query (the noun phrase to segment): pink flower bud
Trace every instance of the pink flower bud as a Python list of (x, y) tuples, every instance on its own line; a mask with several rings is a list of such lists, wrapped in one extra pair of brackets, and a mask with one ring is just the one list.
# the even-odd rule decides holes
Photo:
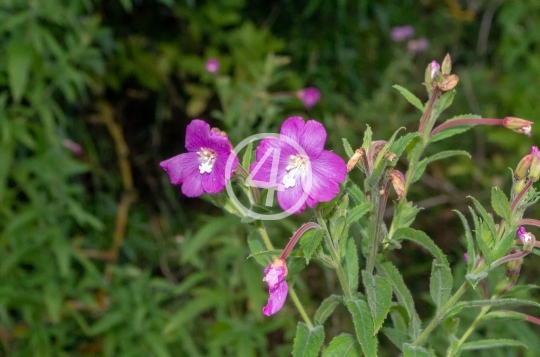
[(522, 158), (518, 164), (514, 172), (514, 177), (519, 180), (520, 179), (524, 178), (528, 173), (531, 166), (533, 156), (535, 156), (538, 151), (538, 148), (534, 145), (531, 150), (531, 153)]
[(391, 177), (393, 187), (398, 197), (398, 201), (404, 195), (405, 191), (405, 178), (403, 174), (399, 171), (397, 170), (393, 170), (390, 175)]
[(533, 151), (535, 152), (531, 151), (531, 154), (532, 158), (529, 170), (529, 179), (534, 182), (538, 181), (538, 180), (540, 176), (540, 152), (539, 152), (537, 147), (536, 146), (532, 148), (537, 150)]
[(516, 132), (525, 134), (526, 135), (530, 137), (531, 135), (532, 126), (533, 122), (526, 120), (518, 118), (512, 117), (506, 117), (503, 121), (503, 125), (507, 128)]
[(439, 63), (434, 60), (431, 63), (431, 68), (430, 77), (432, 81), (434, 79), (437, 72), (438, 70), (439, 72), (440, 67)]

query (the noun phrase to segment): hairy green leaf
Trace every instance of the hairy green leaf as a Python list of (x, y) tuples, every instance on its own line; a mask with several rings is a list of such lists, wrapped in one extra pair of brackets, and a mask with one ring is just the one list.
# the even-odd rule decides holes
[(346, 138), (342, 138), (342, 141), (345, 152), (348, 156), (349, 158), (353, 156), (354, 155), (354, 151), (352, 147)]
[(368, 302), (374, 322), (374, 331), (376, 334), (381, 327), (391, 307), (392, 293), (392, 287), (387, 278), (376, 276), (364, 270), (362, 273), (362, 277), (366, 292)]
[(326, 320), (333, 312), (338, 305), (343, 302), (343, 297), (339, 295), (332, 294), (323, 301), (315, 313), (314, 317), (315, 323), (322, 325)]
[(451, 295), (451, 291), (453, 284), (453, 279), (452, 275), (451, 270), (447, 265), (442, 264), (436, 260), (433, 260), (430, 281), (430, 294), (434, 302), (438, 312), (440, 312), (442, 307), (447, 303)]
[(426, 249), (443, 265), (448, 266), (448, 262), (446, 256), (442, 251), (431, 239), (428, 235), (421, 231), (406, 227), (405, 228), (401, 228), (396, 231), (393, 236), (394, 239), (399, 240), (406, 239), (411, 241), (420, 245)]
[(314, 230), (309, 230), (305, 232), (300, 239), (300, 246), (304, 254), (305, 259), (307, 264), (311, 258), (313, 254), (320, 244), (320, 243), (325, 232), (323, 229), (318, 229)]
[(397, 89), (407, 100), (410, 103), (417, 108), (423, 113), (424, 111), (424, 106), (420, 100), (411, 92), (407, 89), (399, 85), (394, 85), (393, 88)]
[(511, 340), (507, 339), (488, 339), (486, 340), (481, 340), (463, 343), (460, 350), (475, 350), (495, 348), (506, 347), (528, 347), (520, 341)]
[(358, 290), (359, 270), (358, 256), (357, 247), (353, 239), (349, 238), (347, 242), (346, 249), (344, 264), (344, 268), (348, 284), (351, 291), (354, 292)]
[(294, 340), (293, 353), (292, 352), (293, 357), (316, 357), (323, 343), (324, 339), (324, 329), (322, 325), (318, 325), (311, 329), (303, 322), (299, 322), (297, 326), (297, 331), (296, 336)]
[(502, 190), (497, 187), (493, 187), (492, 190), (491, 203), (494, 210), (499, 216), (507, 221), (509, 221), (511, 217), (510, 209), (510, 205), (508, 199)]
[(406, 344), (403, 344), (403, 357), (430, 357), (428, 351), (424, 348), (420, 346), (416, 346), (408, 343), (404, 343)]
[[(468, 130), (475, 125), (460, 125), (458, 126), (451, 127), (440, 132), (434, 135), (429, 139), (429, 143), (433, 143), (444, 139), (464, 132)], [(463, 115), (456, 116), (446, 121), (445, 123), (460, 119), (469, 118), (481, 118), (481, 116), (473, 114), (465, 114)]]
[(348, 334), (343, 333), (338, 336), (334, 337), (324, 352), (322, 357), (356, 357), (361, 356), (362, 352), (358, 343), (354, 337)]
[(371, 209), (372, 205), (371, 203), (365, 202), (361, 204), (357, 206), (356, 206), (349, 211), (346, 220), (346, 226), (350, 226), (353, 223), (357, 221), (367, 213)]
[(358, 340), (366, 357), (377, 357), (377, 339), (374, 335), (373, 322), (368, 305), (365, 301), (355, 298), (346, 301), (346, 304), (352, 317), (357, 337)]
[(426, 158), (422, 159), (418, 164), (414, 173), (412, 180), (412, 182), (416, 182), (421, 177), (429, 163), (439, 160), (455, 156), (466, 156), (470, 158), (470, 154), (466, 151), (460, 150), (450, 150), (446, 151), (443, 151)]
[(405, 333), (400, 331), (400, 330), (393, 328), (383, 327), (381, 330), (395, 346), (401, 350), (404, 343), (405, 344), (408, 340), (409, 342), (409, 336)]

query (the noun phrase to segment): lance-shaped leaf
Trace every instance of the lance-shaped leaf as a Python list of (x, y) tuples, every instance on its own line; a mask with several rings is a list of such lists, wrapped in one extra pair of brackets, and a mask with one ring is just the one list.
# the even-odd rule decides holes
[(399, 303), (406, 308), (409, 319), (409, 334), (414, 340), (418, 337), (421, 327), (421, 321), (415, 309), (414, 301), (410, 292), (405, 284), (403, 279), (397, 268), (389, 262), (377, 263), (377, 268), (379, 272), (389, 280)]
[(494, 210), (499, 216), (507, 221), (510, 221), (511, 215), (510, 210), (510, 206), (509, 201), (504, 192), (497, 187), (492, 187), (491, 203)]
[(372, 205), (371, 203), (365, 202), (353, 208), (348, 212), (346, 220), (346, 225), (347, 227), (351, 225), (353, 223), (357, 221), (367, 213), (371, 209)]
[(451, 269), (446, 265), (442, 264), (436, 260), (433, 260), (430, 281), (430, 294), (432, 298), (435, 303), (438, 312), (441, 312), (441, 308), (447, 303), (450, 297), (451, 293), (451, 289), (453, 285), (453, 278), (451, 273)]
[(390, 283), (387, 278), (376, 276), (364, 270), (362, 273), (362, 278), (366, 291), (368, 303), (373, 318), (374, 326), (374, 331), (376, 334), (381, 327), (391, 307), (392, 293), (392, 288)]
[(377, 339), (374, 335), (373, 322), (369, 308), (367, 303), (360, 299), (354, 298), (346, 301), (346, 304), (352, 317), (357, 337), (358, 340), (366, 357), (377, 357)]
[(342, 141), (345, 152), (349, 158), (353, 156), (354, 155), (354, 151), (352, 147), (346, 138), (342, 138)]
[(441, 95), (441, 96), (437, 102), (434, 109), (433, 110), (432, 118), (435, 120), (439, 117), (441, 113), (451, 105), (455, 96), (456, 91), (455, 90), (451, 90)]
[(435, 161), (455, 156), (466, 156), (470, 158), (470, 154), (466, 151), (460, 150), (449, 150), (447, 151), (443, 151), (423, 159), (419, 162), (412, 179), (412, 182), (416, 182), (420, 178), (424, 172), (428, 164)]
[(409, 336), (405, 333), (397, 329), (384, 327), (381, 330), (395, 346), (401, 350), (402, 350), (402, 347), (406, 342), (410, 340)]
[(356, 292), (358, 290), (359, 270), (358, 256), (357, 247), (353, 239), (349, 238), (347, 242), (346, 249), (344, 264), (344, 268), (347, 280), (349, 287), (352, 292)]
[(412, 140), (418, 137), (418, 133), (416, 132), (412, 132), (414, 133), (409, 133), (401, 137), (393, 142), (390, 146), (390, 152), (396, 156), (396, 159), (398, 159), (409, 144)]
[(511, 340), (507, 339), (491, 339), (489, 340), (482, 340), (463, 343), (460, 349), (464, 351), (467, 350), (477, 350), (494, 348), (509, 347), (528, 347), (520, 341)]
[(347, 181), (347, 192), (353, 199), (356, 203), (362, 205), (360, 204), (366, 203), (366, 199), (364, 194), (362, 190), (353, 182), (348, 178)]
[(362, 352), (358, 343), (356, 339), (352, 336), (348, 334), (341, 334), (335, 337), (330, 343), (324, 352), (322, 357), (356, 357), (361, 356)]
[(426, 249), (443, 265), (448, 266), (448, 262), (446, 256), (442, 251), (431, 239), (428, 235), (421, 231), (416, 230), (411, 228), (405, 227), (406, 228), (401, 228), (396, 231), (393, 236), (394, 239), (399, 240), (406, 239), (420, 245)]
[(297, 326), (297, 331), (296, 336), (294, 340), (293, 353), (292, 352), (293, 357), (314, 357), (318, 356), (319, 351), (323, 343), (324, 339), (324, 329), (322, 325), (318, 325), (311, 329), (303, 322), (299, 322)]
[(476, 241), (481, 252), (482, 252), (482, 255), (486, 260), (489, 266), (493, 260), (492, 255), (492, 251), (484, 238), (485, 236), (483, 233), (484, 228), (483, 227), (482, 221), (475, 213), (473, 209), (470, 206), (469, 209), (473, 220), (475, 228), (475, 235)]
[[(434, 135), (429, 139), (429, 143), (433, 143), (444, 139), (464, 132), (468, 130), (475, 125), (460, 125), (458, 126), (453, 126), (438, 133)], [(456, 116), (446, 121), (445, 124), (455, 120), (469, 118), (481, 118), (481, 116), (473, 114), (465, 114), (463, 115)]]
[(508, 298), (502, 299), (478, 300), (464, 301), (460, 302), (455, 305), (456, 308), (460, 307), (465, 308), (479, 307), (488, 306), (495, 306), (518, 305), (526, 305), (538, 307), (540, 308), (540, 303), (534, 301), (522, 299)]
[(252, 231), (249, 235), (247, 240), (249, 248), (255, 259), (259, 264), (265, 267), (273, 260), (264, 255), (254, 255), (263, 252), (267, 251), (262, 242), (262, 238), (258, 232), (259, 231)]
[(468, 267), (468, 272), (470, 273), (476, 259), (475, 247), (474, 242), (472, 237), (472, 233), (470, 229), (469, 225), (464, 215), (460, 212), (456, 210), (453, 211), (456, 212), (460, 218), (464, 227), (466, 240), (467, 244), (467, 252), (469, 260)]
[(314, 318), (316, 323), (322, 325), (326, 320), (333, 312), (338, 305), (343, 302), (343, 296), (333, 294), (326, 298), (321, 304), (315, 313)]
[(419, 98), (418, 98), (411, 92), (407, 89), (399, 85), (394, 85), (393, 88), (397, 89), (407, 100), (410, 103), (417, 108), (423, 113), (424, 111), (424, 106), (420, 100)]
[(480, 202), (473, 197), (471, 196), (467, 196), (472, 200), (477, 212), (479, 213), (486, 224), (494, 240), (497, 236), (497, 230), (492, 215), (488, 214), (484, 207), (480, 204)]

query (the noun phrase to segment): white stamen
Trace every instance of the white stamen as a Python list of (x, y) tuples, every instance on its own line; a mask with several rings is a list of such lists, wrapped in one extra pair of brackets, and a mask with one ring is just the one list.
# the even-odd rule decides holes
[(200, 174), (209, 173), (211, 173), (215, 162), (216, 157), (216, 153), (212, 150), (204, 148), (200, 148), (202, 149), (196, 153), (201, 157), (199, 159), (201, 164), (200, 164), (199, 168)]
[(290, 157), (289, 164), (286, 168), (287, 174), (283, 177), (282, 182), (285, 188), (290, 188), (296, 186), (296, 182), (297, 176), (306, 171), (306, 167), (309, 159), (299, 155), (291, 155)]

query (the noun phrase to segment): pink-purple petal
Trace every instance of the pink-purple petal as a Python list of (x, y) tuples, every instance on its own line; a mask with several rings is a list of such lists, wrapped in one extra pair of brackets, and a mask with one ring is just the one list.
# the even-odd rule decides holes
[(327, 135), (326, 131), (322, 124), (314, 120), (308, 120), (305, 125), (302, 131), (300, 138), (300, 145), (305, 151), (310, 158), (315, 158), (319, 156), (323, 150)]
[(188, 197), (196, 197), (200, 196), (205, 193), (202, 184), (201, 175), (197, 167), (197, 171), (195, 172), (186, 173), (181, 189), (182, 193)]
[(306, 175), (302, 177), (302, 184), (305, 190), (308, 194), (309, 198), (306, 202), (311, 208), (318, 202), (326, 202), (332, 200), (340, 191), (339, 183), (341, 183), (345, 180), (346, 174), (346, 164), (339, 156), (329, 151), (324, 150), (317, 159), (311, 161), (311, 187), (308, 193), (307, 191), (309, 187), (309, 177)]
[(289, 138), (295, 142), (299, 144), (301, 139), (300, 137), (302, 133), (305, 123), (302, 117), (297, 116), (295, 117), (291, 117), (286, 120), (283, 123), (280, 130), (280, 134)]
[(160, 162), (160, 166), (166, 171), (170, 179), (171, 183), (175, 185), (180, 184), (184, 181), (185, 177), (195, 171), (198, 173), (199, 157), (197, 153), (185, 153), (173, 157), (164, 161)]
[[(302, 188), (300, 180), (297, 180), (296, 185), (292, 187), (285, 188), (281, 191), (278, 190), (277, 195), (278, 202), (281, 208), (285, 211), (292, 214), (299, 214), (304, 210), (306, 206), (305, 201), (307, 197)], [(301, 202), (301, 204), (298, 203)]]
[(285, 302), (288, 292), (288, 286), (285, 280), (282, 280), (275, 288), (275, 289), (270, 292), (270, 294), (267, 305), (263, 308), (263, 312), (266, 316), (270, 316), (281, 310)]
[(199, 150), (202, 148), (208, 148), (210, 140), (210, 125), (203, 121), (198, 119), (194, 119), (188, 125), (186, 129), (186, 134), (185, 145), (188, 151), (194, 152)]

